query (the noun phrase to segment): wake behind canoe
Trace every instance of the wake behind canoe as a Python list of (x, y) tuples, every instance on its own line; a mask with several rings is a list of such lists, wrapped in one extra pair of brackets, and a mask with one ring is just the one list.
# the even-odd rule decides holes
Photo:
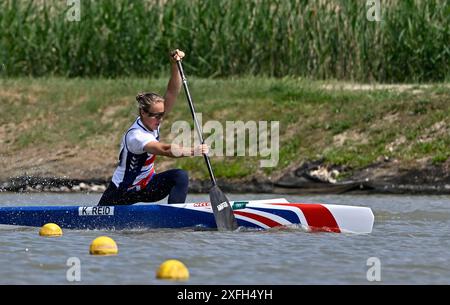
[[(58, 224), (61, 228), (74, 229), (86, 229), (109, 230), (172, 228), (217, 228), (210, 204), (206, 202), (198, 203), (174, 204), (141, 204), (122, 206), (27, 206), (17, 207), (0, 207), (0, 224), (10, 225), (39, 227), (50, 222)], [(276, 227), (299, 225), (311, 231), (370, 233), (373, 225), (374, 217), (370, 208), (350, 206), (297, 203), (290, 203), (283, 199), (272, 199), (268, 200), (231, 201), (238, 225), (242, 227), (266, 229)]]

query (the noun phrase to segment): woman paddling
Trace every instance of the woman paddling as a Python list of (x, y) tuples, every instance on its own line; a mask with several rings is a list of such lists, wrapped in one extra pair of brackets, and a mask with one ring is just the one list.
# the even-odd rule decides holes
[(141, 93), (136, 96), (139, 110), (139, 116), (125, 133), (122, 139), (119, 156), (119, 163), (113, 175), (112, 180), (97, 205), (127, 205), (139, 202), (156, 202), (168, 196), (168, 203), (184, 203), (187, 195), (188, 187), (188, 175), (186, 171), (179, 169), (174, 169), (156, 174), (154, 170), (155, 156), (160, 155), (172, 157), (201, 156), (208, 153), (208, 145), (200, 145), (194, 149), (160, 142), (159, 128), (163, 118), (173, 107), (181, 88), (182, 81), (177, 68), (176, 62), (184, 57), (184, 52), (177, 49), (171, 53), (171, 75), (164, 98), (156, 93)]

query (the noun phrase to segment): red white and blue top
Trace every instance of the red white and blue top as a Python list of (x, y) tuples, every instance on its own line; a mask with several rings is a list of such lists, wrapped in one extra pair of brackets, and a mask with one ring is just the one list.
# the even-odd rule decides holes
[(150, 142), (155, 141), (159, 141), (159, 126), (157, 130), (146, 129), (139, 116), (123, 136), (120, 149), (119, 159), (119, 163), (113, 175), (112, 181), (120, 190), (127, 191), (138, 191), (144, 189), (152, 178), (154, 174), (154, 162), (156, 156), (145, 151), (144, 146)]

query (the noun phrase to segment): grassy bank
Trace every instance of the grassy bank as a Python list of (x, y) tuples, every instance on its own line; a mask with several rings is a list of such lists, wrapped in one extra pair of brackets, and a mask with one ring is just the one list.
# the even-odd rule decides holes
[[(260, 157), (215, 157), (212, 161), (217, 177), (236, 178), (252, 175), (275, 176), (289, 166), (307, 160), (323, 159), (330, 164), (344, 165), (353, 169), (362, 168), (380, 159), (389, 158), (407, 166), (419, 160), (428, 160), (436, 164), (444, 163), (450, 156), (450, 88), (448, 84), (400, 86), (371, 88), (347, 83), (320, 82), (293, 78), (280, 79), (247, 77), (215, 80), (191, 78), (190, 86), (198, 112), (203, 112), (203, 120), (217, 120), (225, 125), (225, 121), (280, 121), (280, 141), (279, 164), (274, 168), (259, 168)], [(33, 174), (60, 176), (108, 176), (112, 174), (117, 157), (119, 143), (122, 135), (136, 115), (134, 97), (138, 91), (149, 90), (163, 93), (168, 79), (115, 79), (16, 78), (18, 79), (0, 79), (0, 164), (3, 178), (16, 175)], [(193, 177), (208, 177), (202, 158), (167, 159), (162, 157), (158, 160), (159, 170), (174, 166), (179, 166), (190, 170)], [(173, 113), (168, 116), (162, 128), (162, 137), (169, 140), (171, 123), (177, 120), (192, 121), (183, 93)]]
[(343, 79), (364, 82), (429, 82), (450, 80), (450, 25), (449, 21), (450, 5), (448, 1), (422, 0), (381, 1), (381, 22), (369, 21), (366, 16), (370, 7), (365, 5), (367, 1), (259, 0), (191, 0), (117, 0), (81, 1), (79, 22), (68, 22), (67, 14), (73, 12), (65, 1), (55, 0), (36, 1), (4, 0), (0, 2), (0, 74), (8, 76), (47, 76), (51, 75), (77, 77), (126, 77), (159, 76), (166, 68), (168, 50), (177, 47), (187, 51), (190, 59), (186, 64), (197, 77), (253, 75), (268, 76), (299, 76), (317, 79)]

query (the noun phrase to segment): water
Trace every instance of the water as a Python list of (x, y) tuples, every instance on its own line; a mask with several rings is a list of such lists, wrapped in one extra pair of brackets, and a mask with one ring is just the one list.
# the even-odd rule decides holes
[[(38, 236), (38, 228), (0, 226), (0, 284), (70, 284), (65, 277), (70, 267), (65, 264), (70, 257), (80, 258), (81, 268), (81, 284), (180, 284), (179, 282), (162, 281), (155, 278), (155, 273), (160, 263), (172, 258), (180, 260), (186, 264), (190, 272), (190, 279), (181, 284), (294, 284), (450, 284), (450, 196), (386, 196), (376, 195), (364, 196), (324, 195), (320, 196), (285, 196), (290, 202), (306, 202), (370, 206), (376, 215), (372, 234), (359, 234), (309, 233), (299, 230), (282, 230), (229, 232), (177, 230), (117, 231), (89, 231), (65, 230), (62, 238), (43, 238)], [(14, 194), (2, 193), (0, 197), (0, 206), (33, 205), (94, 205), (99, 199), (100, 194)], [(92, 256), (88, 254), (90, 242), (99, 235), (108, 235), (117, 242), (119, 249), (118, 256)], [(374, 264), (366, 264), (371, 256), (380, 260), (380, 282), (368, 282), (367, 272)], [(280, 198), (276, 195), (249, 194), (245, 195), (229, 194), (230, 200)], [(209, 200), (207, 195), (193, 195), (188, 197), (189, 202)]]

